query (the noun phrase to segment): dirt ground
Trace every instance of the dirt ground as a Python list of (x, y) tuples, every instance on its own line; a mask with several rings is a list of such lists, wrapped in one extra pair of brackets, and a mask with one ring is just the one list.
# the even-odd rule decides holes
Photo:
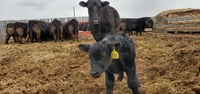
[[(96, 41), (90, 36), (86, 37), (82, 37), (80, 42), (73, 42), (69, 40), (64, 42), (45, 42), (39, 43), (19, 44), (15, 44), (12, 42), (8, 45), (3, 44), (3, 40), (0, 44), (0, 94), (69, 94), (105, 94), (105, 84), (104, 75), (97, 79), (92, 78), (89, 74), (90, 62), (87, 54), (79, 50), (77, 46), (81, 43), (92, 43)], [(178, 34), (172, 34), (157, 32), (145, 32), (141, 37), (131, 36), (136, 44), (136, 48), (137, 54), (136, 59), (137, 71), (138, 77), (141, 83), (140, 90), (142, 94), (200, 94), (200, 35)], [(116, 80), (114, 88), (114, 94), (132, 94), (126, 83), (127, 77), (125, 77), (122, 82)]]

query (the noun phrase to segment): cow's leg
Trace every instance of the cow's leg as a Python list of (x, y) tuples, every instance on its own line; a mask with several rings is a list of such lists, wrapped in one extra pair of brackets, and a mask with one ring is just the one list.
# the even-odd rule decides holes
[(73, 41), (75, 41), (75, 34), (71, 34)]
[(54, 40), (56, 42), (57, 42), (56, 38), (56, 34), (53, 34)]
[(78, 33), (75, 32), (74, 35), (74, 41), (76, 38), (77, 43), (79, 40)]
[(56, 41), (56, 32), (54, 31), (52, 31), (53, 36), (55, 43)]
[(114, 75), (113, 74), (109, 72), (105, 72), (106, 76), (106, 94), (113, 94), (113, 90), (114, 82)]
[(60, 41), (61, 40), (60, 31), (61, 30), (57, 29), (57, 35), (56, 33), (57, 37), (57, 40)]
[(41, 42), (40, 35), (39, 33), (36, 37), (37, 41), (40, 42)]
[(22, 44), (22, 40), (23, 36), (21, 35), (19, 35), (18, 37), (18, 41), (21, 45)]
[(60, 26), (60, 36), (62, 43), (64, 41), (63, 34), (63, 28), (64, 27)]
[(60, 39), (63, 43), (63, 33), (61, 31), (59, 35), (60, 37)]
[(125, 29), (124, 34), (128, 34), (128, 31), (126, 30)]
[(143, 31), (139, 31), (140, 37), (142, 32)]
[(28, 43), (30, 39), (30, 33), (28, 31), (27, 36), (25, 40), (26, 40), (26, 43)]
[(22, 43), (22, 37), (18, 37), (18, 41), (21, 45)]
[(61, 32), (59, 28), (57, 31), (58, 41), (61, 41)]
[(60, 38), (59, 31), (58, 29), (56, 32), (56, 40), (58, 40), (59, 42)]
[(33, 42), (34, 42), (34, 41), (36, 34), (35, 32), (31, 31), (29, 32), (31, 32), (30, 35), (30, 41)]
[(6, 35), (5, 44), (8, 44), (8, 42), (11, 36), (10, 35)]
[(118, 75), (118, 80), (121, 81), (122, 81), (123, 77), (124, 77), (123, 72), (120, 72)]
[(41, 31), (38, 31), (37, 35), (36, 33), (36, 38), (38, 42), (41, 42), (41, 38), (40, 40), (41, 35)]
[(138, 31), (136, 31), (136, 37), (138, 35)]
[(128, 35), (132, 35), (132, 31), (128, 31)]
[(122, 34), (126, 34), (126, 31), (125, 30), (121, 31), (124, 33)]
[(64, 41), (63, 38), (63, 34), (61, 32), (60, 36), (62, 43)]
[(127, 73), (128, 79), (127, 80), (128, 86), (132, 91), (133, 94), (140, 94), (139, 89), (138, 89), (140, 86), (140, 84), (137, 78), (136, 73), (136, 69), (135, 68), (131, 68), (129, 69), (128, 69)]
[(16, 35), (11, 36), (13, 37), (15, 43), (17, 43), (18, 42), (17, 37)]
[(51, 33), (53, 33), (54, 41), (57, 42), (57, 38), (58, 40), (57, 36), (58, 37), (57, 35), (57, 31), (55, 30)]
[(77, 41), (78, 42), (79, 42), (79, 38), (78, 34), (75, 34)]

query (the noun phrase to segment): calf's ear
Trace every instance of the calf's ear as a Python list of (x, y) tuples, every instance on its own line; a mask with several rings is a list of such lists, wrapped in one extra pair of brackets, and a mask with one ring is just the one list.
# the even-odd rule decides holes
[(83, 1), (82, 1), (78, 3), (80, 4), (79, 5), (83, 7), (87, 7), (87, 3)]
[(106, 1), (105, 2), (101, 2), (101, 5), (104, 6), (108, 6), (110, 3)]
[(91, 45), (87, 44), (80, 44), (79, 46), (78, 44), (79, 49), (85, 52), (89, 52)]

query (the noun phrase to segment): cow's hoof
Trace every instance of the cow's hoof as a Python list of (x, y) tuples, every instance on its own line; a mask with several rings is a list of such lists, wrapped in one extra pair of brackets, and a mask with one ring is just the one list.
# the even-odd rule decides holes
[(120, 73), (118, 76), (118, 81), (122, 81), (123, 79), (123, 73)]
[(121, 78), (122, 77), (118, 77), (118, 81), (122, 81), (123, 79), (123, 77)]

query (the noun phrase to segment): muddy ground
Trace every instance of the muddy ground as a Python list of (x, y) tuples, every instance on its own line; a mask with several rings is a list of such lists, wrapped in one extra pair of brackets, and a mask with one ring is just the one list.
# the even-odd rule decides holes
[[(0, 94), (22, 94), (20, 93), (29, 94), (96, 94), (105, 94), (105, 84), (104, 75), (97, 79), (92, 78), (89, 74), (90, 62), (87, 54), (79, 50), (77, 46), (81, 43), (93, 43), (94, 39), (91, 37), (86, 38), (82, 37), (80, 42), (73, 42), (69, 41), (61, 42), (44, 42), (40, 43), (20, 44), (15, 44), (12, 42), (8, 45), (3, 44), (3, 42), (0, 43)], [(137, 54), (136, 59), (137, 71), (138, 77), (141, 83), (140, 90), (142, 94), (200, 94), (200, 35), (178, 34), (173, 34), (154, 32), (145, 32), (141, 37), (131, 36), (135, 42), (137, 47), (136, 48)], [(122, 82), (116, 80), (114, 88), (114, 94), (132, 94), (126, 83), (127, 77), (125, 77)]]

